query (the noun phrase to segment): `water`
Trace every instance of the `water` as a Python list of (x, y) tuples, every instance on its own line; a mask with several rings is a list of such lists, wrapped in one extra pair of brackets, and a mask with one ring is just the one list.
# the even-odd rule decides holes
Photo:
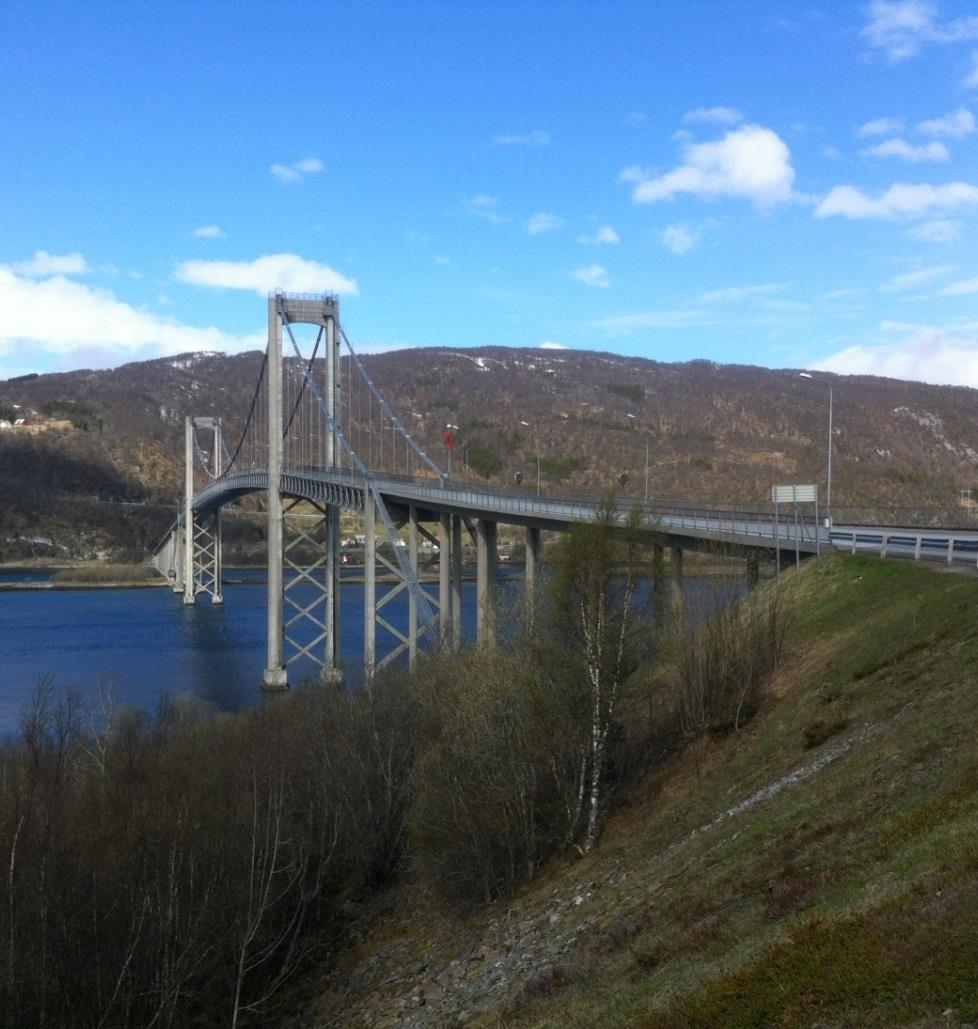
[[(17, 729), (20, 713), (41, 676), (51, 676), (58, 688), (75, 690), (97, 710), (102, 693), (111, 692), (113, 703), (129, 703), (149, 712), (157, 709), (161, 695), (196, 698), (221, 711), (236, 711), (261, 701), (260, 681), (266, 660), (266, 593), (262, 572), (229, 570), (222, 605), (214, 608), (205, 597), (193, 606), (183, 606), (181, 598), (165, 588), (0, 591), (0, 735)], [(341, 586), (342, 653), (350, 681), (357, 681), (362, 668), (363, 635), (363, 586), (357, 581)], [(696, 620), (744, 591), (740, 583), (726, 585), (718, 592), (716, 582), (689, 578), (685, 584), (686, 612)], [(463, 641), (475, 638), (475, 582), (462, 581)], [(405, 590), (382, 609), (385, 617), (406, 631), (408, 602)], [(50, 578), (50, 570), (0, 571), (0, 582), (44, 582)], [(315, 676), (317, 668), (308, 659), (289, 665), (290, 684)], [(501, 568), (501, 589), (518, 596), (521, 568)], [(384, 654), (392, 642), (387, 633), (377, 627), (378, 655)], [(513, 608), (504, 599), (501, 609)]]
[[(257, 702), (261, 696), (260, 683), (266, 660), (266, 592), (262, 573), (230, 570), (224, 588), (224, 605), (212, 606), (207, 597), (188, 607), (166, 588), (0, 591), (0, 734), (16, 729), (19, 715), (40, 677), (51, 676), (58, 688), (74, 690), (97, 706), (101, 693), (110, 690), (116, 703), (130, 703), (154, 712), (162, 694), (195, 697), (222, 711), (240, 710)], [(362, 671), (364, 605), (362, 583), (343, 583), (340, 602), (343, 659), (352, 679)], [(475, 631), (475, 582), (462, 583), (463, 638), (471, 639)], [(407, 624), (407, 595), (404, 591), (382, 609), (385, 617), (403, 630)], [(45, 582), (51, 571), (33, 569), (29, 571), (3, 571), (0, 582)], [(290, 683), (315, 676), (316, 666), (305, 658), (289, 666)], [(384, 654), (392, 642), (388, 634), (377, 627), (378, 655)]]

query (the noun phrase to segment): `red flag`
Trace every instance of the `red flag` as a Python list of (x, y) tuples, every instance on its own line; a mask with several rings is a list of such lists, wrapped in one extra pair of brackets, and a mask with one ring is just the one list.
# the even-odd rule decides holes
[(453, 438), (451, 432), (446, 430), (444, 433), (444, 439), (445, 445), (448, 450), (451, 450), (453, 446)]

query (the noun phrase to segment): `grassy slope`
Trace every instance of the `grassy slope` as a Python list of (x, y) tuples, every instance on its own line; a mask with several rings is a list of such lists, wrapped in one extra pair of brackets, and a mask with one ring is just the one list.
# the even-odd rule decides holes
[[(951, 1025), (978, 1019), (978, 750), (974, 737), (978, 699), (978, 580), (901, 563), (837, 557), (784, 577), (794, 611), (787, 659), (759, 716), (737, 735), (700, 742), (650, 776), (641, 794), (611, 820), (597, 854), (555, 866), (509, 901), (454, 922), (409, 888), (370, 926), (344, 964), (342, 982), (357, 969), (372, 969), (341, 1005), (340, 1025), (400, 1025), (404, 997), (429, 977), (445, 987), (446, 1005), (437, 1013), (414, 1007), (410, 1025), (456, 1025), (452, 1011), (470, 1010), (464, 1024), (523, 1026), (833, 1026)], [(533, 951), (533, 960), (480, 1006), (469, 995), (454, 1001), (448, 957), (471, 954), (489, 966), (516, 950)], [(503, 941), (500, 927), (516, 920), (518, 937)], [(563, 897), (560, 924), (551, 914)], [(322, 1025), (337, 1024), (336, 1007)]]
[[(978, 689), (978, 581), (893, 562), (836, 558), (821, 567), (811, 564), (789, 587), (797, 602), (787, 664), (774, 687), (778, 696), (743, 734), (699, 755), (698, 769), (688, 757), (661, 776), (662, 792), (649, 789), (647, 815), (631, 810), (610, 828), (597, 861), (620, 860), (643, 885), (609, 904), (589, 946), (554, 980), (563, 984), (549, 995), (511, 1008), (507, 1023), (539, 1025), (760, 1026), (949, 1024), (978, 1018), (978, 759), (975, 731)], [(691, 832), (782, 776), (836, 754), (824, 766), (681, 845)]]

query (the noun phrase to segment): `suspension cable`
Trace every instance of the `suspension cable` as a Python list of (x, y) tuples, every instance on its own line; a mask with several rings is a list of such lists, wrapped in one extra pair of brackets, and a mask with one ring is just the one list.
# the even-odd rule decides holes
[(387, 416), (396, 430), (435, 474), (440, 479), (444, 478), (445, 473), (429, 455), (411, 433), (406, 429), (374, 383), (361, 360), (354, 350), (344, 330), (340, 326), (339, 331), (340, 337), (348, 349), (350, 356), (371, 393), (376, 399), (382, 410)]
[[(340, 425), (329, 411), (319, 387), (309, 372), (304, 370), (308, 387), (316, 398), (322, 413), (339, 442), (364, 477), (365, 484), (385, 525), (387, 536), (403, 578), (417, 598), (422, 618), (422, 633), (427, 636), (433, 635), (436, 618), (435, 609), (422, 588), (416, 574), (402, 548), (397, 545), (399, 538), (396, 527), (387, 509), (376, 478), (353, 448)], [(297, 356), (301, 359), (302, 355), (288, 321), (283, 316), (283, 322)]]
[(230, 471), (238, 456), (252, 422), (260, 392), (262, 388), (268, 361), (267, 347), (263, 357), (259, 376), (251, 402), (248, 414), (240, 436), (232, 454), (228, 455), (228, 460), (224, 472), (225, 474)]

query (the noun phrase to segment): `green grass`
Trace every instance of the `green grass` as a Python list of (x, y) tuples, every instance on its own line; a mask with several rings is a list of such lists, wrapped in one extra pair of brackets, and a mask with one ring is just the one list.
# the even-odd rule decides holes
[[(837, 557), (784, 578), (792, 619), (787, 661), (758, 717), (743, 731), (721, 741), (704, 741), (650, 780), (647, 795), (613, 821), (597, 854), (572, 870), (577, 881), (611, 866), (628, 869), (629, 887), (607, 903), (594, 927), (578, 942), (578, 951), (539, 995), (525, 994), (508, 1010), (506, 1024), (548, 1026), (873, 1026), (947, 1024), (978, 1019), (978, 673), (978, 578), (938, 573), (912, 564)], [(811, 766), (824, 753), (836, 758), (766, 799), (706, 829), (723, 812), (788, 774)]]
[(156, 569), (149, 565), (134, 565), (100, 564), (73, 567), (60, 570), (52, 574), (51, 581), (57, 584), (87, 584), (155, 582), (161, 578)]

